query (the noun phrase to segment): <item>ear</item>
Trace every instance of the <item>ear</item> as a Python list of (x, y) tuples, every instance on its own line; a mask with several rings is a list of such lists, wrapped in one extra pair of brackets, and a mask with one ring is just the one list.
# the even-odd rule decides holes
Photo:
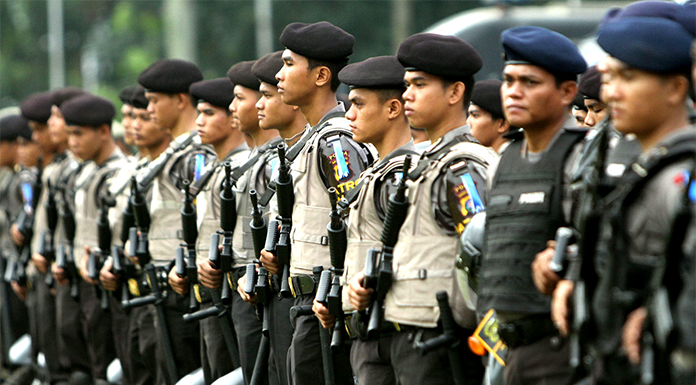
[(576, 82), (572, 81), (565, 81), (559, 86), (560, 96), (560, 102), (565, 106), (570, 106), (574, 99), (578, 91), (578, 87)]
[(179, 93), (174, 96), (176, 98), (175, 101), (177, 108), (181, 109), (185, 108), (188, 103), (189, 99), (189, 98), (188, 94), (183, 93)]
[(509, 130), (510, 126), (509, 122), (508, 122), (504, 119), (497, 119), (496, 123), (497, 123), (498, 126), (496, 130), (498, 134), (504, 134)]
[(331, 79), (332, 74), (328, 67), (324, 66), (319, 66), (311, 71), (316, 71), (315, 85), (318, 87), (322, 87), (328, 84), (330, 85)]
[(666, 94), (666, 100), (670, 105), (674, 106), (684, 104), (684, 98), (688, 93), (689, 83), (687, 79), (683, 76), (675, 76), (677, 75), (669, 77), (666, 81), (667, 85)]
[(388, 118), (391, 120), (395, 119), (399, 117), (403, 114), (404, 107), (402, 103), (397, 99), (390, 99), (390, 100), (386, 102), (386, 104), (388, 111)]
[(463, 100), (466, 89), (466, 87), (463, 82), (458, 81), (448, 86), (446, 90), (448, 97), (450, 105), (463, 105), (462, 99)]
[(99, 134), (105, 136), (111, 136), (111, 129), (109, 125), (105, 124), (104, 124), (100, 126), (99, 125), (98, 130)]

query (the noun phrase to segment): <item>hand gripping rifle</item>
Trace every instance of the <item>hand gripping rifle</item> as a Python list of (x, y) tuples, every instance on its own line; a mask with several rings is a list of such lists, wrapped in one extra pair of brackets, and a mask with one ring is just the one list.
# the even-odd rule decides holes
[(416, 340), (414, 343), (414, 348), (424, 355), (434, 350), (444, 347), (448, 348), (448, 356), (452, 372), (455, 385), (462, 385), (466, 384), (466, 378), (461, 365), (461, 360), (458, 348), (460, 343), (460, 339), (457, 335), (456, 329), (457, 327), (451, 308), (448, 301), (448, 294), (444, 291), (439, 291), (436, 296), (440, 310), (440, 320), (443, 330), (443, 334), (426, 341), (420, 341)]
[(345, 328), (345, 320), (342, 308), (342, 289), (339, 278), (343, 275), (344, 269), (345, 254), (347, 249), (347, 231), (338, 206), (338, 199), (336, 189), (332, 187), (328, 189), (331, 206), (330, 221), (327, 227), (332, 268), (334, 274), (328, 295), (326, 304), (330, 314), (336, 316), (336, 324), (332, 333), (331, 348), (336, 351), (342, 348), (345, 340), (344, 336)]
[(289, 284), (291, 256), (291, 245), (290, 234), (292, 227), (292, 217), (295, 198), (294, 193), (293, 179), (290, 170), (290, 164), (286, 161), (285, 152), (285, 145), (282, 143), (278, 145), (278, 155), (280, 163), (278, 176), (276, 185), (278, 205), (278, 217), (280, 221), (280, 230), (277, 245), (277, 255), (278, 261), (282, 266), (281, 288), (280, 292), (283, 297), (288, 298), (293, 297)]
[[(37, 253), (43, 256), (49, 263), (49, 264), (55, 260), (55, 232), (57, 228), (58, 220), (58, 211), (53, 189), (49, 178), (46, 187), (48, 190), (47, 199), (44, 206), (47, 218), (47, 228), (40, 237), (38, 247)], [(47, 274), (45, 279), (46, 285), (50, 288), (54, 287), (55, 282), (52, 274)]]
[(390, 198), (381, 238), (383, 245), (381, 251), (381, 263), (379, 268), (374, 297), (368, 312), (369, 320), (367, 330), (367, 338), (372, 339), (377, 338), (382, 327), (384, 300), (392, 284), (393, 274), (392, 264), (394, 247), (398, 239), (398, 235), (401, 227), (405, 221), (408, 210), (410, 204), (405, 193), (407, 188), (406, 184), (411, 161), (410, 155), (407, 155), (404, 160), (402, 171), (402, 177), (398, 183), (397, 190)]
[[(20, 256), (19, 260), (15, 266), (14, 279), (20, 286), (25, 286), (27, 278), (26, 273), (26, 268), (31, 258), (31, 242), (34, 235), (33, 229), (35, 214), (43, 187), (42, 184), (43, 165), (41, 156), (38, 161), (36, 178), (33, 183), (28, 184), (28, 192), (30, 195), (30, 199), (28, 199), (16, 221), (18, 230), (24, 236), (24, 244), (18, 249)], [(24, 185), (22, 189), (24, 191)]]
[(197, 220), (196, 208), (193, 203), (193, 197), (190, 193), (190, 182), (187, 180), (183, 180), (183, 188), (184, 200), (181, 212), (183, 234), (186, 250), (186, 257), (184, 257), (183, 247), (178, 247), (176, 255), (176, 274), (180, 277), (187, 277), (189, 286), (189, 312), (195, 312), (198, 308), (198, 301), (197, 301), (194, 288), (198, 281), (196, 261), (196, 241), (198, 237)]

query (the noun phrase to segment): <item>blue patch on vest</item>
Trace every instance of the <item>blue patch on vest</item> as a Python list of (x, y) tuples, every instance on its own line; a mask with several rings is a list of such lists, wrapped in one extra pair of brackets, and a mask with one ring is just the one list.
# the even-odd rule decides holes
[(460, 177), (466, 190), (468, 195), (473, 203), (473, 210), (470, 210), (470, 212), (475, 213), (485, 210), (485, 208), (478, 192), (475, 186), (475, 184), (470, 174), (466, 173)]
[(340, 141), (341, 140), (337, 140), (332, 142), (332, 146), (333, 146), (336, 159), (336, 163), (338, 168), (337, 170), (337, 174), (339, 177), (339, 181), (350, 176), (350, 171), (346, 162), (343, 152), (342, 145)]
[(25, 205), (31, 205), (33, 201), (33, 190), (31, 184), (28, 182), (24, 182), (21, 186), (22, 193)]
[(195, 156), (194, 173), (194, 182), (198, 180), (200, 177), (205, 166), (205, 156), (202, 154), (196, 154)]

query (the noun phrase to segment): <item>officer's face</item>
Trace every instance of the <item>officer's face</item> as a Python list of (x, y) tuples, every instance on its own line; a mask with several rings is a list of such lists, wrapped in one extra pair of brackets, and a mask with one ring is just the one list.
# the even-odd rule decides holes
[(121, 112), (122, 116), (121, 124), (124, 130), (124, 142), (128, 145), (135, 145), (132, 125), (133, 121), (133, 113), (132, 115), (133, 108), (130, 104), (123, 104), (121, 108)]
[(283, 102), (276, 86), (262, 81), (260, 85), (261, 98), (256, 103), (258, 122), (260, 128), (265, 130), (272, 129), (276, 129), (283, 130), (288, 127), (293, 123), (297, 109), (297, 107), (288, 105)]
[(55, 152), (56, 144), (52, 141), (49, 129), (47, 124), (42, 124), (35, 121), (29, 121), (29, 126), (32, 131), (32, 141), (36, 143), (42, 153), (49, 154)]
[(585, 127), (592, 128), (606, 117), (607, 113), (606, 109), (606, 105), (600, 101), (595, 99), (585, 99), (584, 102), (588, 110), (585, 118), (583, 124)]
[(52, 142), (57, 145), (66, 145), (68, 140), (66, 127), (64, 119), (62, 114), (60, 110), (57, 106), (53, 106), (51, 111), (51, 116), (48, 121), (49, 133)]
[(675, 76), (662, 76), (630, 67), (621, 61), (612, 57), (608, 57), (597, 66), (602, 74), (602, 97), (606, 100), (615, 128), (622, 133), (633, 133), (643, 142), (657, 132), (660, 127), (667, 121), (671, 120), (675, 106), (683, 106), (686, 89), (684, 85), (686, 79)]
[(317, 68), (310, 70), (307, 58), (287, 49), (283, 52), (282, 57), (284, 64), (280, 71), (276, 74), (276, 78), (279, 82), (277, 87), (282, 99), (284, 103), (291, 105), (301, 105), (307, 102), (307, 98), (315, 87), (314, 84), (314, 73), (319, 69)]
[(585, 125), (585, 119), (587, 116), (587, 111), (584, 110), (576, 107), (573, 107), (572, 111), (572, 115), (573, 115), (576, 121), (577, 126), (580, 127), (584, 127)]
[(149, 101), (147, 109), (155, 123), (166, 129), (170, 129), (174, 128), (177, 119), (179, 115), (179, 110), (178, 105), (181, 104), (184, 94), (169, 94), (157, 92), (146, 92), (146, 97)]
[(93, 160), (97, 155), (103, 144), (104, 139), (101, 132), (103, 128), (97, 128), (82, 126), (67, 126), (69, 148), (75, 155), (77, 157), (84, 161)]
[(413, 127), (429, 130), (435, 128), (441, 120), (445, 110), (450, 105), (450, 99), (449, 97), (452, 85), (446, 86), (440, 77), (435, 76), (422, 71), (407, 71), (404, 78), (407, 88), (403, 95), (405, 102), (405, 114), (408, 118), (410, 123)]
[(554, 77), (550, 72), (533, 65), (518, 64), (506, 66), (503, 73), (503, 84), (501, 88), (501, 96), (505, 115), (510, 125), (521, 127), (527, 130), (544, 129), (550, 125), (554, 125), (563, 120), (568, 111), (567, 106), (571, 104), (577, 92), (577, 84), (571, 81), (567, 81), (558, 86)]
[(389, 116), (390, 106), (389, 101), (382, 102), (377, 92), (362, 88), (358, 88), (350, 90), (349, 97), (351, 104), (350, 109), (346, 112), (345, 117), (350, 121), (349, 125), (355, 141), (363, 143), (380, 143), (384, 133), (383, 127), (390, 121)]
[(25, 167), (32, 167), (37, 165), (40, 152), (39, 146), (35, 142), (29, 141), (23, 138), (18, 138), (17, 157), (17, 163)]
[(224, 108), (218, 107), (206, 102), (201, 102), (196, 106), (199, 113), (196, 121), (198, 133), (203, 144), (217, 145), (223, 142), (228, 138), (232, 131), (237, 129), (231, 127), (230, 121), (233, 119), (231, 114)]
[(256, 106), (261, 94), (256, 91), (240, 85), (235, 85), (234, 90), (234, 99), (230, 105), (230, 110), (233, 114), (234, 121), (240, 131), (246, 133), (253, 134), (259, 130), (258, 110), (257, 110)]
[(4, 141), (0, 141), (0, 167), (10, 167), (14, 166), (17, 149), (16, 142)]
[(471, 104), (468, 109), (468, 115), (467, 122), (471, 127), (471, 134), (485, 146), (492, 146), (498, 137), (499, 138), (505, 131), (506, 124), (503, 119), (493, 119), (492, 115), (475, 104)]
[(149, 148), (158, 146), (164, 141), (168, 139), (171, 135), (169, 131), (159, 126), (151, 117), (150, 113), (145, 109), (133, 108), (131, 113), (133, 117), (132, 126), (134, 144), (139, 147)]

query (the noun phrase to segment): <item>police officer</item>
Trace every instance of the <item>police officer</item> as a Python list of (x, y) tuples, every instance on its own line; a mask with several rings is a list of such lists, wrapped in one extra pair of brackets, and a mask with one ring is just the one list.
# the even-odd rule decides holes
[[(348, 237), (343, 281), (347, 282), (364, 269), (365, 256), (371, 247), (381, 248), (380, 239), (388, 201), (403, 173), (403, 162), (406, 155), (417, 156), (408, 121), (405, 115), (402, 95), (405, 90), (403, 79), (405, 71), (395, 56), (381, 56), (346, 66), (339, 74), (339, 79), (351, 88), (349, 96), (352, 104), (346, 114), (356, 141), (374, 145), (381, 159), (361, 174), (361, 188), (349, 194), (347, 200), (352, 202), (349, 220)], [(378, 354), (378, 341), (363, 340), (361, 335), (351, 349), (352, 364), (359, 383), (394, 382), (394, 373), (387, 359)], [(335, 316), (329, 314), (327, 308), (315, 300), (313, 309), (326, 329), (335, 325)], [(346, 296), (344, 296), (344, 311), (349, 312), (354, 310)], [(333, 333), (345, 331), (337, 329)]]
[[(119, 98), (122, 102), (121, 111), (121, 124), (123, 128), (123, 140), (126, 145), (131, 147), (136, 146), (135, 143), (134, 131), (132, 125), (134, 120), (132, 100), (138, 86), (132, 85), (123, 88), (119, 93)], [(141, 158), (147, 155), (142, 153), (140, 148), (138, 148), (137, 158)]]
[(581, 75), (578, 85), (578, 93), (582, 95), (584, 99), (583, 102), (587, 110), (587, 114), (583, 122), (583, 125), (588, 128), (592, 128), (599, 124), (607, 115), (606, 104), (600, 99), (601, 79), (601, 75), (597, 67), (598, 66), (591, 66), (586, 72)]
[(579, 127), (584, 127), (584, 122), (586, 117), (588, 113), (587, 108), (584, 103), (584, 98), (582, 94), (578, 93), (573, 101), (572, 112), (573, 117), (575, 118), (576, 124)]
[[(577, 74), (584, 72), (587, 66), (576, 46), (564, 36), (540, 27), (519, 27), (504, 31), (501, 38), (506, 60), (501, 93), (505, 115), (510, 123), (524, 129), (524, 140), (514, 140), (503, 154), (495, 172), (491, 174), (483, 257), (480, 273), (477, 310), (483, 314), (494, 308), (500, 320), (499, 335), (509, 349), (505, 371), (505, 384), (541, 383), (548, 381), (556, 383), (570, 382), (572, 372), (569, 365), (568, 343), (560, 338), (550, 316), (550, 299), (538, 293), (532, 279), (531, 264), (536, 254), (544, 250), (548, 240), (553, 239), (557, 228), (570, 222), (572, 200), (569, 187), (576, 162), (586, 130), (577, 129), (569, 116), (570, 106), (577, 93)], [(500, 237), (501, 232), (510, 237)]]
[[(283, 103), (277, 87), (278, 81), (275, 76), (283, 66), (282, 50), (266, 55), (256, 61), (251, 70), (260, 82), (259, 90), (262, 96), (256, 104), (259, 128), (277, 130), (287, 145), (292, 146), (304, 132), (307, 122), (297, 106), (293, 106)], [(271, 351), (268, 364), (269, 372), (269, 383), (274, 384), (287, 384), (286, 353), (290, 345), (292, 334), (292, 327), (288, 314), (294, 301), (290, 298), (284, 298), (277, 289), (280, 288), (278, 277), (273, 275), (273, 283), (269, 288), (269, 294), (263, 311), (268, 312), (268, 335)], [(246, 181), (237, 185), (244, 186), (244, 199), (248, 199), (249, 191), (254, 188), (261, 198), (260, 204), (265, 204), (268, 218), (274, 219), (277, 212), (275, 195), (272, 195), (273, 190), (268, 188), (273, 171), (278, 166), (277, 148), (271, 148), (244, 177)], [(256, 296), (251, 297), (244, 291), (246, 276), (239, 278), (237, 289), (240, 298), (252, 304), (256, 303)], [(244, 221), (249, 224), (249, 217)]]
[[(313, 24), (293, 23), (286, 26), (279, 40), (286, 48), (283, 54), (284, 67), (277, 73), (278, 88), (284, 103), (297, 106), (306, 118), (309, 126), (302, 138), (288, 150), (288, 160), (292, 162), (292, 171), (294, 182), (294, 202), (292, 215), (290, 281), (295, 305), (311, 305), (315, 291), (311, 273), (314, 266), (330, 267), (326, 228), (316, 223), (325, 223), (330, 210), (327, 189), (334, 186), (341, 197), (355, 187), (358, 176), (372, 161), (373, 157), (370, 151), (353, 141), (346, 121), (343, 117), (345, 113), (344, 104), (336, 101), (336, 91), (340, 83), (337, 74), (347, 64), (348, 56), (353, 53), (354, 37), (341, 29), (327, 22)], [(314, 317), (297, 317), (291, 346), (288, 352), (288, 379), (291, 384), (303, 384), (324, 381), (323, 372), (316, 369), (323, 367), (319, 338), (320, 326)], [(273, 254), (263, 251), (261, 261), (271, 274), (284, 275)], [(337, 383), (352, 382), (352, 377), (347, 371), (347, 363), (334, 365), (338, 374)]]
[[(249, 149), (244, 139), (243, 133), (232, 123), (233, 117), (228, 107), (234, 98), (234, 86), (227, 77), (193, 83), (190, 87), (190, 92), (193, 98), (198, 101), (197, 108), (199, 115), (196, 121), (198, 133), (202, 143), (213, 145), (219, 162), (210, 163), (200, 178), (192, 187), (192, 194), (197, 194), (198, 218), (199, 225), (196, 252), (200, 283), (206, 288), (198, 288), (202, 300), (201, 309), (213, 307), (211, 291), (216, 290), (218, 298), (223, 277), (221, 271), (213, 268), (209, 259), (210, 236), (220, 229), (220, 214), (221, 208), (220, 193), (225, 175), (223, 164), (229, 163), (234, 170), (246, 161), (249, 155)], [(228, 351), (218, 317), (211, 317), (200, 321), (201, 359), (206, 383), (212, 383), (218, 378), (234, 370), (238, 366), (239, 346), (232, 347), (235, 351)], [(186, 278), (178, 277), (173, 269), (169, 274), (169, 281), (173, 289), (183, 295), (188, 293), (190, 283)], [(226, 321), (230, 325), (230, 313), (225, 313)]]
[(467, 123), (471, 126), (471, 133), (480, 143), (500, 153), (507, 147), (508, 139), (506, 134), (517, 131), (517, 127), (511, 127), (505, 118), (502, 109), (502, 104), (500, 96), (501, 81), (494, 79), (477, 82), (476, 86), (472, 95), (472, 99), (468, 109)]

